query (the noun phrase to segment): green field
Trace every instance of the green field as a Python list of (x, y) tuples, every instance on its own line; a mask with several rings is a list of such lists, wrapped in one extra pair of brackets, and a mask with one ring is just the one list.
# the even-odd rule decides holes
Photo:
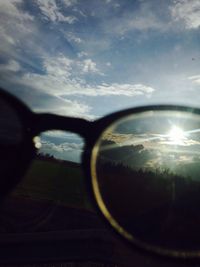
[(43, 160), (39, 159), (35, 159), (32, 163), (25, 177), (21, 183), (17, 187), (13, 193), (13, 195), (21, 196), (36, 199), (47, 200), (51, 200), (55, 201), (55, 202), (77, 207), (91, 209), (91, 207), (86, 190), (86, 186), (84, 180), (84, 176), (82, 171), (80, 165), (73, 163), (68, 162), (48, 161)]

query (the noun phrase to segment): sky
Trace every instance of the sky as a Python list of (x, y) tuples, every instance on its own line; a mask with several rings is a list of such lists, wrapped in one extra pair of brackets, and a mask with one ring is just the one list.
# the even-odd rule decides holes
[[(133, 1), (125, 0), (121, 1), (117, 0), (23, 0), (0, 0), (0, 86), (18, 97), (23, 101), (35, 112), (48, 112), (93, 120), (115, 111), (137, 106), (153, 104), (181, 104), (200, 107), (200, 0), (137, 0)], [(52, 133), (46, 137), (44, 146), (59, 146), (63, 144), (63, 140), (58, 142), (59, 133)], [(73, 144), (81, 144), (75, 136), (73, 141), (69, 134), (65, 142), (67, 149)]]

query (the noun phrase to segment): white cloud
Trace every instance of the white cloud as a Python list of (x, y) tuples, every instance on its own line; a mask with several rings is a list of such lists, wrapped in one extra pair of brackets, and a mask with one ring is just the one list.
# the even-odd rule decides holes
[(45, 138), (46, 137), (60, 138), (65, 139), (63, 138), (68, 139), (68, 137), (71, 141), (71, 139), (80, 141), (81, 139), (81, 137), (76, 134), (72, 133), (59, 130), (50, 130), (52, 131), (48, 131), (43, 133), (42, 134), (41, 136)]
[(88, 53), (84, 51), (82, 51), (77, 54), (79, 58), (85, 57), (88, 56)]
[(61, 0), (62, 2), (65, 6), (65, 7), (69, 7), (74, 6), (77, 2), (77, 0)]
[(71, 32), (67, 32), (69, 33), (64, 33), (64, 35), (65, 35), (67, 40), (71, 42), (77, 43), (78, 44), (82, 43), (82, 39), (78, 37), (73, 33)]
[[(46, 113), (58, 114), (63, 116), (67, 116), (74, 117), (84, 118), (88, 120), (93, 120), (94, 118), (94, 116), (90, 115), (91, 108), (87, 105), (79, 102), (77, 101), (73, 101), (56, 96), (54, 96), (53, 100), (49, 101), (46, 102), (48, 102), (47, 104), (43, 103), (44, 104), (37, 106), (39, 107), (34, 107), (34, 111), (36, 112), (43, 113), (45, 112)], [(53, 95), (51, 94), (50, 94), (51, 96)]]
[(120, 84), (116, 83), (108, 84), (103, 84), (95, 86), (86, 85), (80, 81), (72, 79), (73, 80), (61, 78), (55, 76), (49, 75), (43, 75), (31, 73), (28, 73), (18, 80), (18, 82), (26, 86), (33, 87), (47, 93), (51, 94), (55, 96), (72, 95), (98, 96), (129, 96), (131, 97), (136, 96), (143, 95), (148, 97), (151, 96), (155, 89), (149, 86), (142, 84)]
[(115, 83), (111, 84), (104, 84), (97, 86), (97, 90), (96, 91), (97, 95), (117, 95), (132, 96), (145, 95), (150, 96), (155, 90), (154, 88), (141, 84), (122, 84)]
[(32, 16), (27, 12), (21, 9), (23, 2), (22, 0), (10, 0), (8, 1), (0, 0), (0, 38), (1, 42), (0, 44), (0, 48), (5, 51), (6, 50), (8, 45), (10, 46), (15, 44), (20, 37), (20, 36), (17, 35), (22, 35), (24, 36), (29, 30), (30, 23), (34, 21), (34, 17)]
[(71, 143), (65, 142), (57, 145), (51, 142), (45, 140), (43, 141), (43, 140), (41, 141), (42, 145), (41, 150), (50, 150), (48, 151), (53, 150), (55, 153), (55, 151), (60, 152), (69, 151), (74, 150), (79, 151), (77, 150), (82, 151), (83, 145), (84, 144)]
[(1, 26), (0, 27), (0, 34), (1, 46), (0, 44), (1, 49), (4, 48), (3, 50), (5, 50), (5, 46), (7, 45), (11, 46), (9, 45), (14, 45), (15, 43), (15, 41), (11, 35), (7, 33), (5, 29)]
[[(55, 0), (36, 0), (39, 7), (45, 19), (46, 19), (52, 22), (66, 22), (70, 24), (73, 24), (77, 19), (76, 17), (72, 16), (64, 16), (61, 11), (59, 7), (57, 5)], [(68, 3), (68, 7), (70, 2), (71, 1), (65, 1), (65, 5), (66, 4)]]
[(0, 36), (1, 44), (1, 48), (5, 47), (6, 43), (8, 45), (14, 45), (15, 43), (15, 41), (12, 36), (11, 37), (1, 25), (0, 28)]
[(19, 63), (17, 61), (13, 60), (9, 60), (8, 63), (4, 64), (0, 64), (0, 71), (7, 71), (16, 72), (20, 71), (21, 68)]
[(83, 150), (83, 144), (72, 143), (66, 142), (59, 144), (55, 144), (52, 142), (47, 141), (45, 140), (41, 140), (42, 147), (38, 151), (46, 154), (47, 153), (59, 159), (69, 160), (77, 162), (81, 162), (81, 154)]
[(199, 27), (200, 25), (200, 1), (198, 0), (176, 0), (171, 8), (171, 13), (172, 17), (175, 21), (179, 21), (184, 23), (186, 29), (195, 29)]
[[(45, 57), (43, 60), (43, 67), (47, 74), (55, 77), (59, 77), (60, 79), (64, 80), (68, 77), (70, 77), (73, 73), (74, 77), (75, 75), (80, 76), (80, 71), (85, 74), (102, 74), (98, 68), (97, 69), (97, 64), (91, 59), (87, 59), (79, 60), (71, 59), (61, 54), (56, 57)], [(83, 55), (82, 53), (81, 58)]]
[(14, 58), (18, 60), (20, 58), (21, 61), (28, 59), (25, 56), (24, 58), (19, 55), (22, 50), (22, 46), (25, 51), (25, 47), (32, 41), (34, 36), (36, 36), (36, 22), (34, 16), (30, 15), (28, 12), (23, 9), (23, 0), (12, 0), (8, 1), (0, 0), (0, 51), (1, 55), (7, 56), (7, 58)]
[[(50, 94), (54, 96), (59, 97), (70, 95), (98, 96), (109, 96), (113, 95), (120, 96), (136, 96), (141, 95), (150, 96), (156, 90), (149, 86), (142, 84), (131, 84), (108, 83), (110, 84), (102, 83), (94, 86), (87, 84), (83, 77), (80, 79), (80, 69), (86, 74), (99, 72), (96, 66), (96, 63), (89, 59), (81, 61), (73, 60), (66, 57), (62, 55), (55, 57), (50, 57), (44, 58), (43, 67), (46, 74), (41, 74), (28, 72), (24, 73), (20, 78), (16, 78), (15, 82), (23, 85), (29, 87), (39, 90), (44, 93)], [(80, 104), (76, 103), (75, 108), (78, 112), (84, 109), (84, 106), (80, 106)], [(86, 113), (90, 110), (84, 110), (84, 113)], [(14, 68), (14, 62), (12, 62), (13, 70)], [(15, 64), (15, 70), (17, 67)]]
[(194, 75), (196, 76), (191, 76), (187, 78), (190, 80), (195, 84), (200, 85), (200, 75)]
[(82, 67), (82, 71), (85, 73), (99, 73), (99, 70), (98, 70), (95, 62), (90, 59), (86, 59), (84, 60), (82, 61), (84, 62), (80, 62), (80, 64)]
[[(168, 27), (167, 23), (159, 18), (155, 11), (155, 6), (152, 1), (145, 1), (140, 3), (139, 8), (134, 11), (126, 10), (121, 16), (119, 20), (119, 17), (114, 17), (112, 18), (108, 21), (103, 21), (103, 25), (104, 31), (109, 34), (113, 33), (116, 35), (123, 36), (130, 32), (137, 30), (137, 31), (144, 32), (150, 30), (156, 30), (163, 31)], [(157, 5), (156, 8), (158, 7)]]
[(70, 59), (61, 55), (57, 57), (56, 56), (56, 60), (54, 57), (48, 57), (44, 59), (43, 67), (47, 74), (48, 75), (59, 78), (64, 79), (65, 79), (71, 75), (73, 60)]
[(23, 0), (10, 0), (8, 1), (0, 0), (0, 12), (1, 16), (5, 15), (6, 16), (12, 17), (18, 19), (20, 21), (31, 20), (35, 19), (28, 13), (23, 11), (18, 8), (19, 5), (23, 4)]

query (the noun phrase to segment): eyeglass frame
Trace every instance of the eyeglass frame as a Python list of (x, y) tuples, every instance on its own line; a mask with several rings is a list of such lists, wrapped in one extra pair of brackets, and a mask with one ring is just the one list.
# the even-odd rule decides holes
[[(82, 156), (81, 166), (84, 171), (85, 182), (87, 186), (88, 194), (91, 198), (91, 201), (96, 209), (115, 232), (119, 233), (119, 231), (113, 227), (102, 211), (97, 202), (93, 187), (91, 170), (92, 152), (98, 140), (107, 127), (108, 127), (114, 122), (126, 116), (138, 114), (150, 111), (173, 111), (193, 113), (193, 114), (200, 115), (200, 109), (191, 107), (176, 105), (153, 105), (131, 108), (112, 113), (94, 121), (88, 121), (84, 119), (46, 113), (37, 113), (32, 111), (20, 100), (0, 87), (0, 99), (3, 98), (15, 111), (20, 120), (24, 132), (24, 136), (21, 147), (21, 152), (22, 156), (20, 164), (17, 164), (17, 169), (13, 168), (15, 176), (14, 178), (12, 173), (7, 177), (7, 181), (0, 181), (0, 200), (2, 200), (21, 180), (28, 168), (30, 163), (36, 155), (37, 148), (34, 143), (34, 138), (43, 132), (54, 130), (59, 130), (69, 132), (80, 135), (84, 140), (84, 149)], [(170, 250), (156, 249), (149, 246), (142, 246), (136, 242), (131, 242), (131, 244), (135, 245), (135, 248), (141, 250), (145, 249), (148, 252), (155, 252), (159, 255), (169, 256), (175, 258), (193, 258), (200, 257), (200, 253), (189, 254)], [(4, 187), (4, 192), (2, 191), (2, 187)]]

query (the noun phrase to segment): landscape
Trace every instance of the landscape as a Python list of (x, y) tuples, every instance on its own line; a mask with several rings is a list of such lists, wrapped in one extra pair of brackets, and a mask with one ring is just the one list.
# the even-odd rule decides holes
[(68, 161), (57, 160), (52, 156), (39, 154), (33, 161), (27, 173), (22, 181), (12, 193), (6, 199), (1, 209), (0, 222), (0, 233), (23, 233), (57, 231), (61, 231), (75, 229), (86, 229), (105, 228), (94, 211), (88, 196), (86, 186), (80, 164)]

